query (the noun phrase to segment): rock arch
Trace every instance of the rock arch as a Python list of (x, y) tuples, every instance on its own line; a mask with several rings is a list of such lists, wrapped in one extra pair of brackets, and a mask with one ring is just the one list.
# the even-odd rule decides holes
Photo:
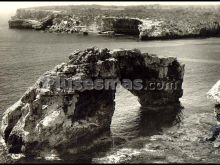
[[(147, 53), (141, 53), (138, 49), (130, 50), (120, 49), (111, 51), (107, 49), (100, 49), (93, 47), (83, 51), (79, 50), (74, 51), (69, 57), (70, 60), (57, 66), (53, 69), (43, 74), (32, 87), (28, 89), (20, 99), (13, 105), (6, 110), (3, 116), (1, 126), (1, 132), (10, 153), (22, 153), (34, 155), (39, 155), (45, 152), (54, 151), (78, 152), (93, 145), (94, 140), (101, 134), (110, 129), (111, 121), (114, 111), (115, 101), (114, 103), (115, 93), (115, 88), (102, 89), (94, 89), (94, 83), (90, 89), (84, 88), (72, 88), (73, 82), (84, 82), (100, 80), (116, 80), (122, 82), (127, 79), (133, 82), (140, 79), (142, 87), (137, 89), (132, 86), (132, 88), (128, 88), (133, 94), (139, 98), (142, 109), (159, 111), (173, 107), (180, 106), (179, 98), (183, 95), (182, 85), (184, 72), (184, 65), (180, 64), (175, 57), (160, 58), (155, 55), (151, 55)], [(170, 85), (161, 87), (161, 84)], [(160, 88), (156, 87), (159, 83)]]

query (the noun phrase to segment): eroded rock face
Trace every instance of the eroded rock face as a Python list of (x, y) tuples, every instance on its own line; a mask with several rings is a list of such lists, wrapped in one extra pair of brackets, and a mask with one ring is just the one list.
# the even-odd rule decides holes
[(47, 27), (52, 25), (54, 17), (62, 13), (59, 11), (49, 10), (45, 10), (27, 9), (17, 9), (16, 14), (15, 16), (11, 17), (12, 18), (8, 21), (9, 27), (9, 28), (26, 29), (32, 29), (41, 30), (45, 30)]
[(38, 21), (34, 20), (27, 19), (29, 20), (23, 19), (12, 19), (14, 20), (10, 20), (8, 21), (9, 25), (9, 28), (13, 28), (24, 29), (33, 29), (34, 26), (39, 26), (42, 24)]
[(194, 23), (190, 22), (182, 22), (181, 20), (174, 22), (169, 21), (165, 20), (143, 19), (142, 20), (142, 24), (140, 24), (139, 29), (140, 33), (139, 35), (139, 39), (143, 40), (160, 39), (167, 39), (188, 38), (205, 37), (218, 36), (219, 34), (220, 27), (218, 21), (214, 21), (210, 19), (209, 21), (205, 22)]
[(144, 107), (154, 107), (158, 108), (160, 104), (162, 106), (172, 104), (179, 103), (179, 98), (183, 95), (182, 84), (184, 72), (184, 66), (179, 63), (176, 58), (172, 57), (164, 58), (160, 58), (155, 55), (151, 55), (147, 53), (141, 54), (137, 49), (135, 52), (119, 50), (113, 53), (113, 56), (119, 61), (120, 73), (120, 79), (129, 79), (133, 81), (141, 78), (142, 82), (143, 88), (139, 90), (133, 90), (135, 89), (130, 90), (134, 95), (138, 96), (140, 104)]
[(208, 91), (207, 96), (211, 101), (217, 105), (220, 105), (220, 80), (218, 81), (217, 81), (215, 85)]
[[(68, 11), (64, 9), (59, 11), (53, 10), (39, 9), (28, 8), (24, 9), (18, 9), (16, 14), (9, 22), (9, 27), (14, 28), (31, 28), (39, 30), (43, 30), (51, 32), (60, 33), (71, 33), (83, 31), (88, 31), (99, 32), (104, 35), (121, 34), (139, 36), (139, 40), (166, 39), (189, 38), (201, 37), (205, 37), (220, 36), (220, 24), (217, 17), (213, 16), (208, 17), (203, 15), (199, 16), (195, 16), (195, 18), (184, 19), (176, 19), (174, 20), (169, 17), (167, 18), (156, 17), (145, 15), (140, 14), (127, 17), (123, 17), (123, 13), (119, 14), (116, 16), (110, 15), (107, 17), (103, 16), (106, 14), (99, 11), (95, 11), (95, 9), (86, 9), (84, 10), (80, 9)], [(42, 20), (46, 18), (51, 15), (54, 15), (56, 19), (53, 19), (53, 23), (47, 24), (49, 26), (44, 26)], [(90, 11), (94, 14), (91, 15), (87, 15), (91, 12)]]
[(15, 16), (11, 17), (11, 18), (8, 22), (10, 28), (24, 29), (28, 29), (43, 30), (51, 32), (75, 32), (77, 31), (76, 26), (79, 26), (79, 22), (77, 18), (73, 16), (70, 16), (61, 11), (46, 10), (26, 9), (18, 9)]
[(107, 17), (103, 17), (102, 20), (101, 31), (114, 31), (115, 33), (131, 35), (139, 35), (139, 30), (138, 28), (141, 23), (142, 25), (142, 21), (138, 20), (140, 19), (129, 18), (125, 18)]
[[(63, 153), (68, 152), (78, 152), (82, 150), (86, 150), (93, 142), (105, 132), (110, 130), (111, 121), (114, 111), (115, 88), (103, 88), (99, 89), (89, 88), (74, 88), (74, 90), (65, 87), (67, 85), (59, 85), (79, 81), (83, 82), (89, 79), (95, 80), (99, 79), (104, 80), (110, 79), (123, 81), (125, 79), (129, 79), (133, 81), (137, 79), (143, 80), (143, 88), (139, 89), (128, 88), (134, 95), (138, 96), (140, 102), (143, 107), (153, 107), (155, 108), (175, 104), (180, 104), (179, 99), (182, 95), (182, 85), (184, 70), (184, 65), (180, 64), (177, 59), (172, 57), (166, 58), (160, 58), (155, 55), (151, 55), (146, 53), (142, 53), (138, 50), (127, 50), (121, 49), (111, 51), (107, 49), (93, 48), (89, 48), (83, 51), (79, 50), (74, 51), (69, 57), (70, 60), (57, 66), (53, 69), (43, 74), (32, 87), (28, 89), (20, 99), (13, 105), (5, 111), (1, 125), (1, 132), (6, 143), (10, 153), (24, 153), (28, 155), (44, 155), (44, 153), (53, 152)], [(145, 90), (148, 85), (146, 81), (173, 82), (178, 82), (177, 88), (170, 88), (170, 90), (161, 89)]]
[(31, 29), (42, 30), (46, 29), (47, 26), (51, 26), (53, 22), (52, 22), (54, 15), (48, 15), (48, 16), (40, 20), (23, 19), (15, 18), (8, 21), (9, 26), (10, 28), (27, 29)]

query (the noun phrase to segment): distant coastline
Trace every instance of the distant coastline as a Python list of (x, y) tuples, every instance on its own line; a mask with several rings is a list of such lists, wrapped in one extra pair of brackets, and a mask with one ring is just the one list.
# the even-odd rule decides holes
[(80, 6), (50, 6), (20, 9), (17, 10), (16, 15), (12, 17), (8, 22), (10, 28), (30, 29), (40, 30), (55, 33), (81, 33), (86, 35), (90, 32), (95, 32), (101, 35), (111, 36), (118, 35), (129, 35), (136, 36), (141, 40), (167, 39), (188, 38), (192, 38), (215, 37), (220, 35), (220, 13), (219, 15), (220, 8), (218, 6), (214, 8), (210, 6), (203, 7), (193, 6), (189, 7), (179, 6), (172, 6), (172, 7), (156, 5), (126, 7), (114, 6), (82, 5)]

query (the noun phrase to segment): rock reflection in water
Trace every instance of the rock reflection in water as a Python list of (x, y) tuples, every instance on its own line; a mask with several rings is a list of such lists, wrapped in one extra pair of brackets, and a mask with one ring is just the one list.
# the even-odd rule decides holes
[(170, 127), (177, 124), (181, 122), (182, 111), (183, 107), (179, 104), (175, 104), (177, 105), (169, 105), (165, 107), (157, 109), (152, 110), (146, 107), (141, 107), (140, 110), (140, 114), (139, 129), (138, 127), (139, 132), (139, 136), (151, 136), (157, 134), (161, 134), (164, 128)]
[[(137, 136), (129, 139), (130, 140), (125, 141), (119, 145), (115, 145), (105, 156), (99, 156), (94, 158), (93, 161), (95, 163), (128, 163), (137, 161), (134, 157), (143, 161), (140, 163), (154, 162), (160, 160), (164, 161), (166, 159), (166, 155), (164, 152), (155, 150), (156, 149), (150, 149), (145, 146), (149, 143), (153, 145), (153, 141), (151, 141), (151, 137), (159, 135), (163, 135), (163, 131), (166, 127), (168, 129), (173, 127), (180, 123), (182, 119), (182, 110), (183, 108), (180, 103), (172, 106), (170, 105), (165, 107), (152, 110), (152, 108), (141, 107), (139, 110), (139, 117), (138, 124), (135, 129), (137, 130)], [(119, 139), (117, 136), (114, 141)], [(143, 155), (143, 159), (139, 157)], [(162, 137), (166, 139), (166, 136)], [(118, 144), (115, 141), (114, 144)]]

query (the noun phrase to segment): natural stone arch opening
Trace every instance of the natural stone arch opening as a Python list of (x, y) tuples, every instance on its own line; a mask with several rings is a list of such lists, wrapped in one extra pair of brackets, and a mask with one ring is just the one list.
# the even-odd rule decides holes
[[(142, 87), (138, 89), (132, 87), (127, 89), (134, 95), (137, 96), (142, 108), (146, 110), (157, 110), (158, 113), (172, 107), (180, 106), (179, 98), (183, 95), (182, 85), (184, 72), (184, 65), (180, 64), (174, 57), (162, 58), (146, 53), (142, 53), (138, 50), (124, 50), (122, 49), (111, 51), (107, 49), (99, 49), (95, 48), (89, 48), (84, 51), (77, 50), (69, 56), (70, 61), (57, 65), (54, 69), (43, 74), (37, 81), (21, 98), (21, 99), (12, 106), (4, 113), (1, 127), (1, 131), (10, 153), (18, 153), (22, 152), (28, 155), (40, 155), (43, 153), (51, 151), (65, 154), (64, 152), (78, 153), (92, 147), (98, 137), (104, 133), (109, 131), (115, 106), (115, 89), (100, 89), (102, 90), (93, 89), (77, 88), (73, 90), (69, 90), (68, 85), (77, 80), (84, 82), (89, 79), (92, 80), (100, 79), (104, 80), (113, 79), (117, 79), (121, 81), (128, 80), (133, 82), (137, 79), (142, 80)], [(156, 88), (157, 82), (168, 84), (177, 84), (169, 88)], [(154, 88), (149, 90), (148, 81), (154, 82)], [(61, 84), (60, 79), (63, 80)]]
[[(131, 92), (120, 85), (118, 85), (116, 90), (115, 97), (115, 108), (111, 123), (111, 130), (112, 136), (118, 137), (119, 136), (128, 136), (126, 135), (133, 136), (134, 133), (135, 135), (135, 127), (136, 127), (138, 123), (137, 120), (139, 120), (139, 110), (141, 106), (136, 95), (135, 97)], [(133, 130), (133, 132), (129, 131), (132, 130)]]

